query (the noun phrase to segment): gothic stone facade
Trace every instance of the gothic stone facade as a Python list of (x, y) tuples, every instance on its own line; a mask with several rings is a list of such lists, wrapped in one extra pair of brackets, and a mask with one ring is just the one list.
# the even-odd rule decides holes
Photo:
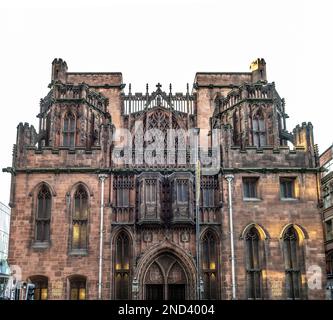
[(324, 226), (325, 238), (326, 264), (327, 278), (327, 283), (326, 287), (327, 291), (327, 298), (333, 300), (333, 145), (320, 155), (320, 165), (322, 168), (321, 184), (322, 198), (322, 217)]
[[(324, 291), (320, 278), (316, 288), (309, 287), (312, 267), (325, 269), (322, 223), (319, 209), (318, 156), (314, 143), (311, 123), (304, 123), (289, 133), (286, 129), (285, 103), (276, 91), (275, 84), (266, 80), (266, 62), (261, 58), (251, 64), (249, 73), (198, 72), (195, 77), (193, 88), (185, 93), (173, 93), (171, 86), (164, 91), (159, 83), (152, 93), (147, 87), (144, 93), (132, 93), (130, 84), (126, 90), (121, 73), (102, 73), (68, 72), (66, 62), (56, 58), (52, 64), (52, 74), (49, 93), (40, 103), (38, 131), (27, 123), (18, 125), (12, 167), (4, 170), (12, 174), (10, 205), (12, 209), (9, 255), (9, 264), (21, 267), (22, 279), (36, 283), (36, 299), (197, 299), (197, 239), (200, 246), (200, 293), (202, 299), (229, 299), (233, 298), (232, 260), (235, 264), (235, 293), (237, 299), (323, 299)], [(125, 128), (134, 133), (138, 121), (144, 129), (200, 129), (200, 146), (214, 147), (212, 131), (218, 130), (218, 170), (213, 174), (201, 174), (200, 185), (195, 183), (195, 166), (188, 161), (191, 150), (188, 140), (177, 140), (185, 155), (182, 161), (147, 164), (134, 161), (130, 164), (116, 161), (117, 142), (113, 137), (118, 128)], [(234, 260), (231, 251), (229, 209), (233, 209)], [(196, 193), (200, 189), (199, 209), (200, 235), (196, 235)], [(100, 260), (100, 239), (101, 211), (103, 215), (102, 255)], [(120, 158), (126, 154), (130, 159), (136, 147), (118, 153)], [(166, 156), (159, 149), (151, 157)]]

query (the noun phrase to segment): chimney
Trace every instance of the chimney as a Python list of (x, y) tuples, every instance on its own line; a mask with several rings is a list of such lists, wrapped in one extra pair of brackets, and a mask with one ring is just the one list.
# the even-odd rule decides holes
[(262, 58), (258, 58), (258, 59), (252, 62), (250, 66), (250, 69), (252, 73), (252, 82), (255, 83), (261, 81), (267, 82), (266, 71), (266, 63), (264, 59)]
[(51, 83), (53, 83), (59, 81), (63, 83), (66, 83), (67, 75), (67, 69), (68, 71), (67, 63), (60, 58), (58, 60), (57, 58), (53, 60), (52, 65), (52, 70)]

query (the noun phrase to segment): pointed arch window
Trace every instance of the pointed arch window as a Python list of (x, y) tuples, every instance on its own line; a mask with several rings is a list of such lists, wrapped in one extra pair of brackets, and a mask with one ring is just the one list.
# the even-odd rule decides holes
[(96, 140), (95, 131), (95, 115), (93, 112), (91, 116), (91, 120), (90, 137), (90, 146), (93, 146)]
[(87, 250), (87, 242), (88, 234), (87, 230), (88, 226), (88, 194), (84, 187), (80, 185), (77, 189), (74, 195), (74, 204), (72, 220), (72, 250)]
[(235, 112), (233, 114), (233, 131), (234, 145), (239, 146), (240, 144), (240, 123), (237, 110), (235, 110)]
[(46, 122), (45, 135), (45, 146), (50, 146), (51, 130), (51, 113), (49, 113), (46, 118)]
[(246, 265), (247, 287), (247, 293), (248, 299), (263, 299), (262, 288), (262, 265), (260, 247), (260, 235), (256, 227), (252, 226), (248, 231), (245, 236), (246, 252)]
[(35, 240), (38, 242), (48, 242), (50, 239), (50, 229), (51, 207), (51, 193), (48, 187), (43, 184), (39, 190), (37, 197), (37, 209), (35, 225), (36, 224)]
[(75, 120), (75, 116), (70, 112), (69, 112), (65, 115), (64, 119), (63, 134), (63, 145), (66, 147), (74, 147), (75, 145), (76, 125)]
[(118, 236), (116, 240), (116, 252), (115, 267), (114, 265), (115, 273), (115, 299), (130, 299), (130, 252), (131, 248), (129, 236), (125, 232), (121, 232)]
[(266, 135), (266, 131), (264, 115), (263, 116), (262, 112), (258, 111), (254, 116), (252, 120), (252, 125), (253, 141), (253, 145), (257, 147), (262, 147), (266, 145), (267, 143), (266, 139), (267, 139)]
[(300, 250), (298, 234), (296, 230), (292, 225), (285, 232), (283, 238), (283, 244), (285, 265), (286, 281), (287, 299), (301, 299), (301, 279), (300, 256)]
[(74, 276), (70, 278), (69, 283), (69, 299), (72, 300), (86, 300), (86, 278), (83, 276)]
[(31, 278), (30, 276), (30, 281), (35, 285), (34, 296), (34, 300), (47, 300), (48, 298), (48, 278), (44, 276), (32, 276)]
[(202, 269), (204, 285), (204, 299), (212, 300), (217, 298), (217, 273), (218, 269), (217, 258), (217, 250), (216, 239), (211, 232), (207, 232), (202, 240)]

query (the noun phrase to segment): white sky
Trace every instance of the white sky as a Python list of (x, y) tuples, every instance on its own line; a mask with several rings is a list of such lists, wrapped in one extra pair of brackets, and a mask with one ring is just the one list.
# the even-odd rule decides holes
[[(333, 141), (332, 127), (333, 103), (330, 96), (332, 92), (333, 58), (332, 36), (333, 28), (333, 0), (319, 0), (313, 1), (221, 0), (113, 1), (70, 1), (58, 0), (53, 2), (31, 1), (1, 1), (0, 8), (0, 88), (1, 95), (0, 168), (11, 166), (12, 147), (16, 140), (16, 127), (19, 122), (28, 122), (38, 127), (36, 116), (39, 110), (39, 99), (47, 95), (51, 74), (51, 62), (56, 56), (65, 59), (70, 71), (121, 71), (125, 83), (131, 82), (134, 92), (144, 91), (146, 82), (153, 86), (160, 81), (165, 89), (171, 81), (174, 91), (185, 91), (187, 82), (192, 84), (196, 71), (248, 71), (250, 62), (259, 56), (266, 59), (268, 80), (275, 82), (280, 95), (286, 99), (286, 110), (289, 115), (288, 129), (292, 130), (296, 124), (310, 120), (314, 126), (315, 140), (322, 153)], [(8, 205), (10, 176), (6, 173), (0, 173), (0, 200)]]

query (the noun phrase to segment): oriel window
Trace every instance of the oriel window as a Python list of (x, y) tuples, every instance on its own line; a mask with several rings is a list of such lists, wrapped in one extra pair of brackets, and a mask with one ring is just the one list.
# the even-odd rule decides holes
[(147, 204), (155, 204), (156, 202), (156, 180), (154, 179), (146, 179), (145, 190), (145, 199)]
[(188, 180), (182, 179), (177, 179), (177, 202), (180, 203), (187, 203), (188, 201), (188, 188), (189, 188), (188, 184)]

